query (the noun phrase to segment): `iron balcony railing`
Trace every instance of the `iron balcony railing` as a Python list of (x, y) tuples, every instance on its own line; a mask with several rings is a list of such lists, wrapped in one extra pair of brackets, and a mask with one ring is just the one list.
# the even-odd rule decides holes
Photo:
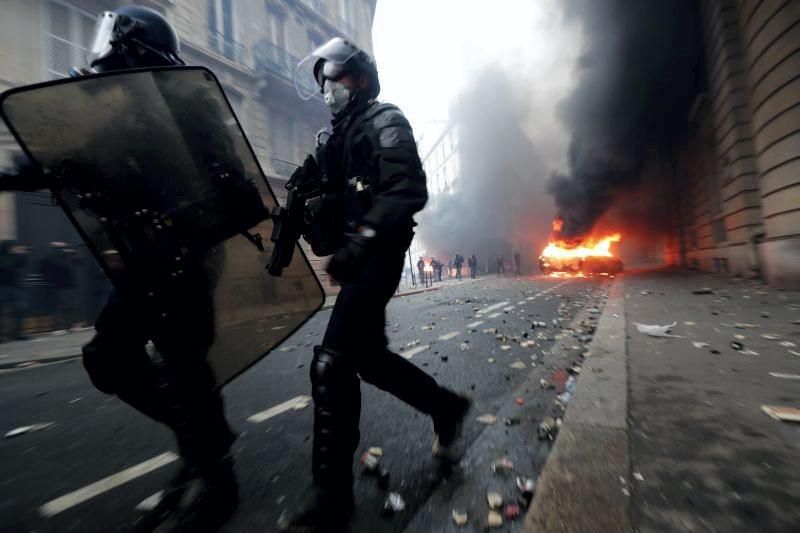
[(209, 44), (211, 49), (219, 53), (230, 60), (241, 64), (245, 64), (245, 49), (244, 45), (233, 39), (217, 31), (212, 28), (208, 28), (209, 34)]
[(290, 80), (293, 78), (293, 71), (299, 60), (298, 58), (267, 40), (262, 40), (254, 46), (254, 59), (257, 70), (266, 70), (272, 73)]

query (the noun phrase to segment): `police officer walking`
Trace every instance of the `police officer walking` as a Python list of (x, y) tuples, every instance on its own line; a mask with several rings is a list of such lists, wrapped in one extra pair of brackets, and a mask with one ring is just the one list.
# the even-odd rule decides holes
[[(238, 492), (230, 450), (235, 437), (226, 420), (221, 396), (206, 357), (214, 339), (215, 324), (213, 294), (216, 282), (213, 271), (204, 257), (189, 257), (183, 264), (183, 280), (162, 289), (161, 300), (167, 307), (155, 310), (144, 295), (132, 290), (116, 290), (110, 297), (96, 322), (96, 335), (83, 349), (83, 363), (94, 385), (104, 393), (113, 394), (147, 416), (168, 426), (175, 433), (183, 466), (164, 492), (159, 511), (172, 511), (173, 522), (186, 531), (213, 531), (234, 512), (238, 504)], [(129, 6), (100, 14), (90, 46), (90, 65), (95, 72), (184, 64), (179, 55), (179, 41), (175, 30), (160, 13), (146, 7)], [(147, 341), (152, 341), (163, 361), (154, 363), (146, 349)], [(28, 181), (29, 185), (45, 187), (45, 179), (41, 177)], [(4, 186), (15, 181), (11, 175)]]
[[(299, 63), (294, 80), (302, 97), (310, 97), (320, 91), (333, 116), (333, 130), (327, 141), (318, 147), (319, 177), (328, 202), (339, 202), (343, 217), (336, 223), (326, 220), (326, 227), (339, 227), (328, 246), (312, 242), (312, 248), (327, 249), (333, 254), (326, 271), (342, 284), (321, 345), (315, 347), (310, 371), (315, 409), (312, 471), (316, 491), (309, 507), (281, 525), (287, 531), (338, 531), (346, 526), (354, 509), (352, 472), (353, 456), (359, 443), (360, 379), (390, 393), (432, 418), (435, 435), (434, 453), (440, 461), (448, 461), (471, 401), (440, 386), (434, 379), (406, 359), (389, 350), (385, 329), (386, 306), (399, 284), (405, 252), (413, 237), (414, 216), (427, 202), (426, 182), (410, 125), (401, 111), (393, 105), (376, 101), (380, 88), (376, 65), (369, 55), (342, 38), (333, 38)], [(322, 223), (311, 216), (311, 226)]]

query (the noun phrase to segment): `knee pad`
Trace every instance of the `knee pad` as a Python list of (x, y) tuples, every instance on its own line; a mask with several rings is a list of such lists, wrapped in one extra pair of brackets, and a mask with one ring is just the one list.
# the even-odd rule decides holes
[(82, 348), (83, 360), (83, 364), (94, 386), (103, 393), (110, 394), (116, 394), (121, 377), (119, 371), (113, 363), (113, 358), (108, 348), (104, 342), (95, 338)]
[(350, 384), (358, 381), (354, 368), (346, 361), (342, 353), (322, 346), (314, 346), (314, 355), (310, 369), (310, 375), (315, 401), (323, 401), (331, 396), (331, 388), (335, 388)]

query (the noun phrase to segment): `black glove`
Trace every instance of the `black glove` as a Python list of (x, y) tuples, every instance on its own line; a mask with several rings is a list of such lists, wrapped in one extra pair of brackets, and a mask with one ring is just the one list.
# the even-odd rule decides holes
[(327, 273), (337, 281), (341, 283), (354, 281), (361, 275), (366, 265), (367, 252), (371, 241), (371, 235), (374, 235), (374, 231), (367, 230), (356, 234), (349, 235), (350, 238), (346, 244), (336, 252), (330, 260), (326, 269)]

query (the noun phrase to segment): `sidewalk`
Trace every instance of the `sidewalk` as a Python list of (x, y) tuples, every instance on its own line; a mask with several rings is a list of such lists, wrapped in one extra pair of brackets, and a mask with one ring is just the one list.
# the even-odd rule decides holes
[[(526, 531), (796, 531), (800, 522), (800, 424), (775, 420), (762, 411), (762, 405), (800, 407), (800, 294), (771, 289), (759, 283), (706, 274), (665, 271), (618, 276), (588, 358), (556, 444), (543, 472), (531, 512), (526, 520)], [(670, 332), (678, 337), (656, 338), (637, 331), (636, 323), (655, 325), (676, 324)], [(712, 288), (713, 294), (694, 294), (695, 289)]]
[[(94, 333), (94, 328), (87, 328), (81, 331), (71, 332), (61, 335), (55, 335), (51, 333), (36, 335), (32, 340), (14, 341), (0, 344), (0, 369), (18, 368), (30, 364), (55, 362), (80, 356), (82, 346), (90, 341)], [(458, 281), (454, 280), (446, 280), (428, 287), (420, 286), (403, 288), (396, 293), (394, 297), (408, 296), (468, 282), (469, 280)], [(336, 296), (327, 296), (322, 309), (329, 309), (333, 307)]]

